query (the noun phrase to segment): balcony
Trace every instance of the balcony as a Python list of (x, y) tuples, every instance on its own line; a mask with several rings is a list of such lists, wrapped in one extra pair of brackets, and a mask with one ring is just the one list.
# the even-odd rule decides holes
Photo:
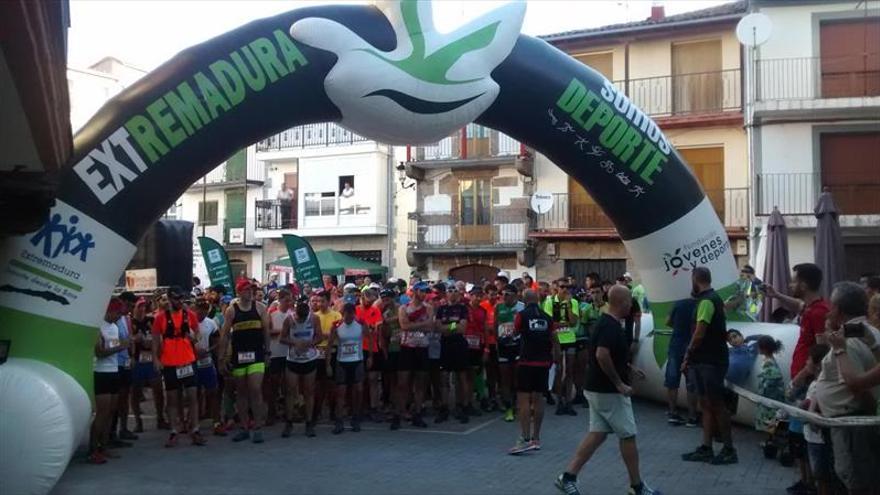
[(533, 172), (533, 159), (524, 146), (518, 141), (496, 130), (476, 124), (470, 124), (464, 128), (434, 144), (407, 147), (408, 176), (417, 180), (421, 180), (426, 169), (454, 167), (458, 169), (470, 167), (484, 167), (488, 165), (514, 165), (521, 174), (531, 177)]
[(247, 163), (245, 167), (240, 164), (231, 166), (228, 162), (216, 168), (191, 185), (189, 189), (190, 192), (205, 188), (213, 190), (222, 188), (249, 185), (261, 185), (265, 182), (266, 176), (266, 170), (262, 163), (254, 161), (251, 163)]
[(463, 224), (457, 211), (412, 212), (408, 217), (408, 245), (411, 250), (422, 253), (451, 253), (478, 250), (482, 252), (508, 252), (526, 248), (528, 234), (534, 223), (533, 215), (529, 209), (523, 206), (515, 206), (495, 209), (486, 213), (483, 224)]
[(245, 219), (224, 219), (223, 224), (223, 242), (226, 247), (232, 249), (246, 247), (252, 247), (259, 246), (260, 242), (255, 236), (255, 218), (249, 218)]
[(877, 61), (879, 53), (858, 56), (829, 58), (812, 57), (773, 59), (757, 61), (758, 101), (783, 100), (800, 100), (880, 96), (880, 72)]
[(819, 173), (769, 173), (756, 176), (755, 187), (757, 194), (757, 215), (769, 215), (775, 205), (783, 215), (813, 215), (818, 196), (824, 188), (831, 192), (835, 203), (841, 215), (880, 215), (880, 178), (832, 176), (824, 181)]
[(630, 100), (651, 117), (678, 117), (727, 112), (740, 112), (742, 105), (742, 82), (740, 69), (674, 75), (614, 81), (615, 88), (626, 93)]
[(297, 200), (285, 201), (274, 199), (276, 200), (257, 200), (255, 203), (255, 209), (256, 229), (261, 230), (272, 230), (293, 229), (297, 229)]
[(311, 124), (294, 127), (258, 142), (256, 146), (256, 152), (284, 151), (282, 150), (349, 145), (360, 143), (369, 142), (370, 140), (341, 127), (337, 124), (329, 123)]
[[(545, 233), (539, 237), (551, 236), (555, 234), (565, 233), (567, 237), (580, 234), (586, 237), (617, 237), (614, 225), (598, 204), (573, 203), (567, 193), (556, 193), (550, 210), (546, 213), (537, 215), (535, 226), (536, 231)], [(749, 215), (749, 188), (729, 188), (721, 190), (711, 190), (705, 191), (725, 227), (733, 229), (744, 229), (748, 227)]]

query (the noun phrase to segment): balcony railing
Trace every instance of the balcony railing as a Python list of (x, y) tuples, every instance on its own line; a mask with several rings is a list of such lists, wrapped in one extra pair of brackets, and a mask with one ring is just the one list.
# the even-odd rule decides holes
[(851, 57), (810, 57), (761, 60), (757, 62), (757, 99), (762, 101), (775, 100), (802, 100), (824, 98), (880, 96), (880, 51)]
[[(606, 216), (599, 205), (571, 201), (569, 194), (563, 193), (553, 194), (554, 200), (550, 210), (546, 213), (537, 215), (536, 222), (536, 229), (540, 231), (564, 231), (614, 228), (612, 221)], [(749, 218), (749, 190), (745, 188), (730, 188), (721, 190), (707, 190), (706, 194), (709, 198), (725, 227), (747, 227)]]
[(203, 185), (214, 185), (226, 183), (240, 183), (246, 180), (249, 182), (265, 182), (265, 166), (260, 162), (255, 161), (252, 163), (248, 163), (244, 170), (240, 169), (236, 170), (232, 169), (225, 163), (217, 167), (193, 184), (191, 188), (197, 188)]
[(245, 219), (225, 219), (223, 223), (223, 240), (225, 245), (232, 246), (252, 246), (260, 244), (254, 235), (255, 227), (255, 218), (247, 218)]
[(613, 81), (618, 90), (626, 92), (630, 100), (651, 117), (674, 116), (703, 113), (711, 113), (740, 110), (742, 105), (741, 74), (739, 69), (729, 69), (727, 70), (633, 79)]
[(276, 200), (257, 200), (255, 203), (255, 209), (256, 229), (261, 230), (297, 229), (297, 200), (284, 201), (275, 199)]
[(466, 128), (458, 131), (454, 134), (436, 143), (422, 146), (411, 147), (410, 161), (450, 160), (466, 158), (470, 159), (506, 156), (516, 156), (522, 153), (522, 149), (518, 141), (498, 131), (476, 124), (469, 124)]
[(408, 242), (410, 247), (421, 249), (449, 249), (473, 247), (481, 247), (520, 248), (525, 246), (529, 232), (533, 225), (533, 216), (527, 208), (506, 208), (492, 212), (488, 216), (490, 221), (483, 225), (462, 224), (459, 213), (451, 211), (417, 212), (411, 213), (408, 220)]
[(880, 214), (880, 178), (873, 178), (862, 176), (832, 176), (823, 180), (819, 173), (772, 173), (758, 175), (755, 181), (757, 196), (757, 215), (769, 215), (775, 205), (783, 215), (812, 215), (820, 193), (824, 188), (830, 192), (841, 215), (857, 215)]
[(354, 133), (334, 123), (311, 124), (294, 127), (258, 142), (256, 148), (258, 152), (276, 151), (290, 149), (347, 145), (369, 141), (369, 139)]

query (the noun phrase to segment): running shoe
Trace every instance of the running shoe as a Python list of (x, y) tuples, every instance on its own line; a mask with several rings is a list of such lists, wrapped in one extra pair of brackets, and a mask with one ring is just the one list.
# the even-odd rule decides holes
[(532, 450), (541, 450), (541, 445), (540, 440), (533, 439), (529, 442)]
[(232, 441), (235, 442), (241, 442), (250, 439), (250, 434), (248, 430), (244, 429), (240, 429), (238, 433), (232, 437)]
[(314, 424), (313, 422), (307, 422), (305, 428), (305, 436), (311, 438), (316, 436), (316, 434)]
[(547, 392), (545, 392), (544, 397), (545, 395), (546, 404), (551, 406), (556, 405), (556, 402), (553, 397), (551, 393)]
[(190, 439), (191, 437), (191, 444), (194, 446), (205, 446), (207, 443), (199, 431), (191, 432)]
[(225, 428), (222, 424), (218, 422), (219, 423), (214, 423), (212, 430), (214, 436), (218, 436), (223, 437), (227, 436), (227, 432)]
[(168, 438), (164, 444), (165, 448), (172, 448), (176, 446), (177, 444), (177, 434), (175, 433), (171, 433)]
[(628, 495), (663, 495), (660, 491), (653, 489), (643, 482), (642, 481), (638, 487), (630, 487), (628, 491)]
[(395, 430), (399, 430), (401, 426), (401, 421), (400, 416), (396, 415), (394, 415), (391, 420), (390, 423), (390, 430), (394, 431)]
[(518, 455), (528, 451), (532, 450), (530, 442), (526, 440), (522, 437), (519, 437), (514, 446), (507, 451), (511, 455)]
[(721, 465), (734, 464), (738, 463), (738, 458), (736, 450), (732, 447), (725, 446), (721, 449), (719, 453), (711, 459), (711, 464), (716, 465)]
[(514, 412), (513, 408), (508, 408), (505, 413), (504, 418), (503, 418), (505, 422), (513, 422), (515, 419)]
[(421, 415), (413, 415), (412, 417), (411, 424), (414, 426), (422, 428), (426, 428), (428, 426), (427, 425), (422, 418)]
[(565, 404), (560, 401), (557, 405), (555, 413), (555, 415), (560, 416), (566, 415), (567, 413)]
[(292, 422), (288, 421), (285, 424), (284, 429), (283, 429), (281, 434), (282, 438), (288, 438), (291, 436), (292, 432)]
[(336, 419), (334, 427), (332, 431), (332, 434), (336, 435), (340, 434), (344, 432), (344, 424), (343, 424), (342, 420)]
[(124, 440), (137, 440), (139, 437), (128, 430), (120, 430), (118, 437), (119, 439)]
[(666, 417), (667, 415), (667, 423), (672, 426), (680, 426), (685, 424), (685, 420), (681, 416), (676, 413), (672, 412), (667, 412)]
[(568, 415), (573, 416), (577, 416), (577, 413), (572, 406), (571, 403), (567, 403), (565, 409), (565, 413)]
[(694, 451), (689, 453), (684, 454), (681, 456), (683, 461), (694, 462), (704, 462), (708, 463), (712, 461), (714, 456), (713, 449), (709, 446), (702, 445)]
[(264, 442), (263, 434), (261, 430), (255, 430), (252, 437), (252, 442), (255, 444), (260, 444)]
[(444, 422), (448, 420), (449, 416), (449, 412), (448, 409), (444, 408), (440, 408), (434, 420), (434, 424), (439, 424)]
[(577, 480), (566, 480), (561, 473), (557, 478), (555, 482), (556, 488), (566, 495), (580, 495), (577, 485)]
[(700, 426), (700, 423), (697, 417), (690, 417), (686, 420), (685, 425), (686, 427), (695, 428)]
[(361, 430), (361, 424), (359, 420), (352, 420), (351, 423), (351, 427), (353, 432), (360, 432)]
[(107, 463), (107, 459), (101, 451), (96, 450), (87, 456), (86, 461), (87, 463), (92, 464), (98, 465)]

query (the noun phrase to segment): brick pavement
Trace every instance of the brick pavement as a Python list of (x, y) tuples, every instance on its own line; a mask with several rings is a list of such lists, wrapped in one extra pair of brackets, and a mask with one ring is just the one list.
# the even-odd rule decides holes
[[(164, 432), (147, 431), (132, 449), (116, 450), (122, 457), (102, 466), (86, 465), (81, 457), (74, 459), (54, 491), (55, 495), (92, 495), (96, 493), (203, 494), (301, 493), (318, 494), (513, 494), (554, 494), (553, 479), (565, 465), (586, 429), (586, 411), (580, 409), (577, 417), (546, 416), (542, 450), (515, 457), (504, 454), (519, 430), (494, 415), (474, 418), (469, 425), (448, 424), (423, 430), (387, 431), (387, 424), (366, 423), (363, 432), (331, 436), (328, 425), (319, 425), (317, 438), (304, 438), (299, 424), (292, 439), (280, 439), (280, 425), (267, 430), (265, 444), (234, 444), (227, 438), (209, 437), (207, 448), (190, 447), (184, 438), (174, 450), (163, 449)], [(796, 470), (764, 459), (757, 445), (762, 438), (753, 431), (739, 426), (733, 434), (741, 462), (730, 467), (683, 463), (678, 456), (699, 444), (700, 430), (666, 426), (663, 408), (654, 403), (635, 401), (643, 478), (666, 494), (747, 495), (780, 493), (797, 478)], [(625, 471), (614, 439), (610, 437), (580, 475), (582, 493), (600, 495), (626, 493)]]

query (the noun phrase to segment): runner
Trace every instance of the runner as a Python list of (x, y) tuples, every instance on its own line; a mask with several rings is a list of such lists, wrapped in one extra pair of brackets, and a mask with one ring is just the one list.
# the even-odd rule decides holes
[(509, 453), (515, 455), (531, 450), (541, 450), (540, 433), (543, 416), (543, 394), (548, 390), (549, 369), (553, 361), (559, 362), (561, 354), (559, 341), (554, 336), (555, 331), (552, 320), (538, 305), (539, 299), (538, 293), (528, 288), (524, 293), (525, 308), (516, 314), (514, 326), (516, 334), (521, 337), (521, 345), (520, 358), (516, 365), (517, 399), (521, 435)]
[[(586, 300), (580, 303), (579, 312), (580, 323), (576, 342), (575, 371), (574, 375), (576, 395), (573, 405), (582, 404), (585, 409), (590, 405), (584, 396), (584, 388), (589, 360), (589, 342), (595, 325), (606, 308), (603, 291), (600, 285), (594, 284), (588, 290), (585, 297)], [(588, 276), (588, 281), (594, 279)]]
[(415, 426), (423, 428), (428, 426), (422, 419), (425, 389), (428, 367), (428, 333), (433, 331), (435, 325), (432, 308), (424, 303), (428, 287), (428, 283), (420, 282), (412, 287), (413, 293), (411, 302), (399, 308), (398, 318), (401, 329), (401, 348), (399, 358), (399, 366), (398, 379), (399, 388), (397, 408), (397, 414), (392, 418), (391, 429), (399, 429), (401, 417), (405, 414), (409, 398), (411, 384), (414, 398), (413, 413), (411, 422)]
[(486, 323), (487, 327), (487, 331), (485, 335), (485, 349), (488, 353), (488, 357), (484, 359), (487, 395), (489, 395), (481, 400), (481, 407), (483, 411), (490, 412), (499, 410), (498, 398), (497, 394), (499, 386), (499, 376), (498, 357), (497, 334), (495, 330), (495, 307), (498, 302), (498, 291), (495, 285), (491, 283), (485, 283), (483, 289), (486, 296), (479, 305), (485, 310), (487, 319)]
[[(434, 422), (439, 423), (448, 420), (449, 412), (445, 407), (442, 365), (442, 339), (441, 334), (435, 326), (434, 331), (428, 333), (428, 370), (429, 388), (432, 404), (432, 409), (436, 414)], [(427, 296), (426, 301), (431, 307), (435, 316), (440, 308), (448, 303), (447, 296), (447, 286), (443, 281), (434, 284), (432, 293)]]
[[(386, 399), (389, 400), (392, 416), (396, 413), (395, 406), (400, 403), (397, 375), (399, 364), (401, 333), (398, 315), (399, 307), (396, 301), (397, 293), (391, 289), (385, 289), (380, 294), (380, 309), (382, 317), (381, 334), (383, 343), (380, 347), (380, 352), (385, 354), (385, 367), (382, 378)], [(391, 429), (396, 429), (392, 421)]]
[[(331, 344), (337, 347), (336, 365), (334, 374), (337, 388), (335, 425), (331, 433), (338, 434), (344, 432), (343, 418), (346, 393), (351, 392), (351, 426), (353, 432), (360, 432), (363, 392), (362, 387), (365, 371), (364, 363), (363, 340), (365, 329), (355, 318), (355, 305), (347, 302), (343, 307), (343, 319), (332, 327), (329, 340)], [(325, 360), (327, 368), (331, 367), (331, 361), (328, 356)], [(371, 364), (368, 358), (367, 367)]]
[[(116, 354), (119, 366), (119, 384), (117, 412), (113, 419), (113, 425), (111, 429), (111, 446), (132, 446), (124, 440), (137, 440), (138, 436), (128, 430), (128, 422), (132, 374), (132, 362), (131, 355), (134, 347), (128, 347)], [(124, 309), (116, 323), (118, 328), (120, 340), (131, 341), (131, 322), (130, 315), (138, 298), (133, 293), (126, 290), (119, 295), (119, 300), (124, 304)]]
[(314, 410), (315, 400), (315, 384), (317, 369), (324, 363), (319, 360), (319, 354), (316, 345), (324, 341), (320, 320), (310, 309), (306, 302), (300, 301), (296, 305), (293, 315), (288, 315), (284, 321), (280, 344), (288, 346), (286, 359), (287, 363), (286, 380), (287, 387), (285, 397), (285, 427), (282, 433), (282, 437), (290, 437), (292, 430), (292, 422), (296, 398), (301, 394), (304, 400), (305, 434), (309, 438), (315, 436)]
[[(227, 308), (221, 333), (220, 349), (226, 349), (231, 342), (231, 374), (235, 382), (236, 396), (236, 407), (239, 418), (239, 431), (231, 440), (239, 442), (251, 439), (255, 444), (264, 442), (261, 427), (266, 421), (266, 411), (262, 395), (262, 383), (269, 357), (269, 319), (265, 306), (254, 299), (254, 288), (250, 281), (244, 280), (236, 284), (237, 301)], [(248, 430), (248, 410), (253, 413), (253, 437)], [(221, 357), (220, 369), (226, 369), (228, 356), (224, 353)]]
[(119, 338), (118, 328), (115, 323), (125, 310), (124, 304), (117, 298), (111, 298), (105, 313), (104, 320), (99, 329), (94, 350), (95, 354), (94, 373), (95, 416), (91, 424), (88, 462), (94, 464), (102, 464), (107, 462), (107, 454), (106, 450), (110, 437), (110, 431), (112, 419), (115, 414), (119, 384), (117, 353), (128, 347), (128, 342)]
[(264, 379), (264, 388), (263, 393), (267, 408), (267, 426), (273, 425), (277, 419), (277, 410), (279, 406), (279, 400), (282, 395), (280, 391), (284, 381), (287, 358), (289, 348), (280, 342), (285, 321), (292, 313), (292, 295), (288, 289), (279, 289), (277, 293), (277, 302), (269, 309), (270, 325), (270, 351), (271, 355), (268, 372)]
[(213, 434), (217, 436), (226, 436), (226, 432), (223, 427), (220, 415), (220, 404), (218, 374), (213, 356), (219, 344), (219, 328), (214, 320), (207, 317), (211, 307), (206, 299), (199, 298), (194, 306), (196, 315), (199, 322), (198, 327), (198, 340), (196, 344), (196, 377), (199, 394), (199, 410), (207, 413), (212, 420), (212, 426)]
[(132, 409), (135, 416), (135, 433), (143, 433), (142, 411), (140, 402), (137, 398), (142, 396), (144, 385), (150, 386), (156, 412), (158, 429), (170, 429), (170, 425), (165, 419), (165, 406), (164, 393), (160, 374), (156, 372), (153, 364), (154, 358), (152, 347), (153, 338), (152, 334), (153, 316), (149, 314), (148, 307), (150, 303), (142, 297), (136, 303), (132, 315), (132, 338), (134, 342), (136, 364), (134, 368), (132, 397), (136, 398), (132, 402)]
[(514, 390), (514, 370), (520, 348), (520, 337), (514, 330), (515, 315), (524, 309), (524, 304), (516, 299), (517, 293), (514, 287), (509, 285), (503, 289), (503, 300), (495, 306), (495, 332), (497, 336), (497, 358), (500, 380), (500, 395), (505, 412), (503, 421), (514, 422), (513, 398)]
[(153, 356), (159, 356), (159, 360), (154, 359), (153, 363), (157, 371), (161, 372), (164, 379), (167, 403), (168, 416), (173, 426), (165, 445), (168, 449), (176, 445), (178, 432), (185, 433), (187, 429), (182, 420), (182, 408), (185, 400), (189, 405), (188, 424), (190, 428), (190, 437), (193, 445), (202, 446), (206, 443), (199, 431), (199, 419), (195, 372), (194, 368), (196, 359), (193, 349), (194, 342), (198, 337), (198, 321), (194, 313), (183, 304), (183, 291), (178, 287), (170, 287), (166, 293), (169, 304), (167, 309), (158, 311), (154, 318), (153, 329)]
[(364, 338), (363, 342), (364, 360), (373, 364), (367, 371), (367, 390), (364, 391), (368, 406), (368, 414), (373, 421), (380, 423), (383, 419), (379, 411), (380, 405), (380, 385), (379, 381), (381, 372), (384, 367), (384, 353), (380, 352), (380, 339), (378, 328), (382, 321), (381, 309), (376, 305), (378, 293), (374, 287), (368, 287), (361, 292), (360, 302), (356, 307), (356, 319), (364, 328)]
[(575, 364), (575, 357), (577, 349), (577, 330), (579, 315), (579, 303), (572, 298), (569, 285), (566, 279), (558, 279), (557, 284), (557, 294), (546, 298), (543, 303), (543, 309), (552, 319), (556, 328), (556, 336), (559, 341), (563, 358), (555, 373), (555, 387), (558, 401), (555, 415), (577, 415), (570, 402)]
[(618, 435), (621, 455), (629, 477), (629, 495), (660, 495), (643, 482), (640, 475), (636, 439), (637, 430), (630, 397), (633, 393), (628, 380), (631, 374), (644, 378), (644, 372), (629, 365), (629, 348), (625, 331), (622, 327), (623, 320), (630, 312), (632, 297), (630, 292), (625, 286), (614, 286), (609, 293), (609, 311), (603, 314), (596, 326), (595, 335), (591, 343), (590, 365), (586, 385), (590, 407), (589, 432), (580, 443), (566, 470), (556, 479), (556, 487), (567, 495), (578, 495), (577, 475), (605, 440), (609, 432)]
[[(317, 344), (317, 350), (319, 354), (319, 359), (325, 359), (328, 355), (331, 360), (331, 368), (321, 365), (316, 368), (316, 385), (315, 402), (312, 420), (314, 425), (320, 416), (325, 398), (328, 404), (331, 420), (335, 420), (335, 407), (336, 387), (333, 378), (333, 368), (335, 364), (335, 349), (329, 344), (329, 340), (325, 339)], [(323, 335), (328, 336), (333, 325), (342, 319), (342, 315), (337, 311), (329, 309), (331, 293), (325, 290), (316, 293), (310, 300), (311, 310), (320, 320), (320, 330)]]
[(462, 385), (462, 395), (466, 398), (465, 407), (465, 414), (472, 416), (481, 416), (480, 408), (474, 406), (474, 397), (476, 378), (481, 375), (484, 366), (488, 361), (490, 351), (486, 344), (487, 336), (490, 332), (486, 310), (483, 307), (483, 289), (475, 285), (470, 291), (470, 298), (468, 302), (468, 318), (465, 333), (465, 338), (468, 346), (467, 357), (468, 369), (465, 374), (465, 379)]
[(456, 380), (456, 405), (454, 413), (454, 417), (464, 424), (469, 422), (469, 417), (465, 410), (465, 405), (470, 403), (471, 398), (466, 391), (467, 387), (465, 384), (468, 366), (467, 358), (468, 344), (464, 336), (468, 323), (468, 307), (460, 301), (462, 296), (456, 284), (447, 288), (447, 304), (443, 305), (436, 309), (437, 328), (441, 336), (441, 350), (443, 375), (441, 385), (441, 400), (443, 404), (434, 423), (439, 423), (448, 419), (452, 404), (450, 398), (449, 384), (451, 380)]

